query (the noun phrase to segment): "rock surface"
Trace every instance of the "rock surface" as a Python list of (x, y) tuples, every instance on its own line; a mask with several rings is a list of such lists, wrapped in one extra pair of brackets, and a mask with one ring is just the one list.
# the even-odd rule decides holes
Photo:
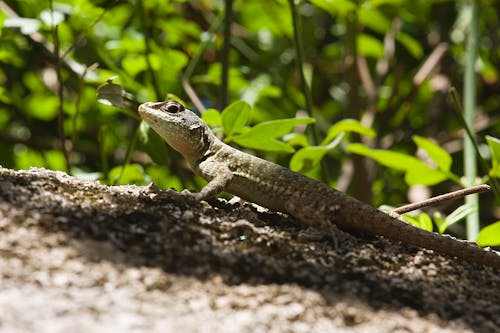
[(0, 168), (0, 332), (333, 332), (500, 332), (500, 272), (383, 239), (335, 230), (338, 246), (334, 247), (330, 235), (315, 238), (294, 220), (280, 214), (263, 212), (250, 205), (229, 204), (222, 200), (201, 203), (174, 191), (155, 192), (152, 188), (133, 186), (109, 186), (78, 180), (63, 173), (39, 169), (16, 171)]

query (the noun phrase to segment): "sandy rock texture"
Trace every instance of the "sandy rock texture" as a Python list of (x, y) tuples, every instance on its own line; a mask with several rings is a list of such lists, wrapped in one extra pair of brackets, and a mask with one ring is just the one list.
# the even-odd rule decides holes
[(263, 212), (250, 205), (230, 204), (223, 200), (197, 203), (190, 196), (171, 191), (156, 192), (153, 188), (133, 186), (103, 186), (96, 182), (81, 181), (62, 173), (39, 169), (16, 171), (0, 168), (0, 332), (314, 332), (500, 332), (500, 272), (380, 238), (337, 230), (338, 247), (334, 247), (331, 236), (309, 237), (311, 233), (293, 219), (277, 213)]

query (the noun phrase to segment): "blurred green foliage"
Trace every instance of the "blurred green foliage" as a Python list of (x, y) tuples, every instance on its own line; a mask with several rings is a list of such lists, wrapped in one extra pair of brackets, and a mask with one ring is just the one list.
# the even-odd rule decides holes
[[(374, 204), (399, 204), (407, 201), (406, 194), (413, 184), (432, 186), (435, 193), (445, 193), (461, 182), (462, 129), (448, 100), (448, 89), (453, 86), (461, 91), (465, 40), (470, 14), (461, 10), (461, 2), (437, 0), (324, 0), (296, 1), (296, 8), (302, 24), (299, 37), (303, 45), (303, 60), (297, 57), (290, 3), (284, 0), (235, 0), (231, 27), (228, 94), (230, 106), (220, 105), (223, 66), (221, 58), (225, 7), (223, 1), (153, 0), (103, 1), (73, 0), (52, 2), (29, 0), (6, 1), (0, 13), (0, 165), (20, 169), (37, 166), (66, 171), (83, 178), (97, 178), (109, 184), (146, 184), (153, 181), (160, 187), (199, 189), (204, 182), (191, 174), (177, 154), (140, 122), (136, 109), (139, 103), (166, 99), (169, 94), (182, 98), (191, 107), (182, 79), (191, 86), (207, 110), (202, 116), (225, 141), (337, 187)], [(482, 0), (480, 4), (480, 25), (479, 58), (477, 62), (479, 114), (476, 125), (481, 149), (492, 167), (490, 177), (499, 177), (500, 102), (498, 70), (500, 66), (500, 8), (494, 0)], [(297, 61), (302, 61), (306, 81), (311, 89), (313, 110), (307, 110)], [(497, 219), (492, 198), (486, 196), (483, 214), (488, 221)], [(441, 207), (448, 214), (459, 208), (458, 204)]]

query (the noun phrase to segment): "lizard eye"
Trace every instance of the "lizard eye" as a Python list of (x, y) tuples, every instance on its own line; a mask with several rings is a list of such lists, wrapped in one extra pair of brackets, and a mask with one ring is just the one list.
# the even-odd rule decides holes
[(161, 110), (165, 111), (169, 113), (177, 113), (185, 110), (185, 107), (180, 103), (176, 101), (168, 101), (168, 102), (161, 106)]

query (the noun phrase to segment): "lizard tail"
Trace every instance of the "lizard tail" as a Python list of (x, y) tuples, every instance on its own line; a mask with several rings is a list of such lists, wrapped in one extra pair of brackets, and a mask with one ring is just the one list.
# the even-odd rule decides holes
[[(458, 240), (450, 236), (427, 231), (395, 218), (373, 207), (368, 206), (354, 199), (350, 203), (353, 207), (342, 211), (349, 212), (356, 212), (356, 214), (342, 215), (335, 219), (336, 224), (368, 233), (382, 236), (389, 239), (401, 241), (405, 243), (432, 250), (444, 254), (464, 259), (485, 266), (489, 266), (500, 270), (500, 254), (494, 251), (485, 250), (471, 242)], [(370, 219), (372, 223), (367, 223), (366, 219)]]

